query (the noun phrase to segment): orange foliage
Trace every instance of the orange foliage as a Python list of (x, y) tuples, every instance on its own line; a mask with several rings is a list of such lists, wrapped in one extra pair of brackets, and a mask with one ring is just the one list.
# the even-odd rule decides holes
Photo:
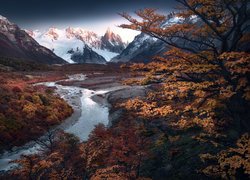
[[(81, 164), (83, 160), (79, 154), (81, 153), (80, 148), (79, 140), (73, 136), (62, 132), (59, 132), (56, 138), (59, 138), (53, 143), (54, 149), (51, 153), (46, 152), (38, 155), (24, 155), (20, 160), (14, 161), (22, 166), (21, 167), (13, 170), (14, 171), (10, 172), (11, 177), (18, 179), (27, 179), (25, 178), (34, 179), (80, 179), (84, 171), (83, 167)], [(74, 149), (74, 151), (71, 150)]]
[[(130, 66), (132, 71), (139, 71), (148, 77), (144, 79), (133, 79), (131, 83), (149, 84), (152, 91), (145, 97), (128, 100), (120, 104), (116, 103), (116, 108), (122, 108), (126, 116), (122, 118), (108, 129), (102, 125), (98, 125), (89, 137), (88, 141), (80, 144), (75, 141), (61, 141), (69, 138), (62, 138), (57, 141), (57, 149), (53, 152), (47, 152), (45, 160), (38, 156), (32, 156), (17, 162), (24, 165), (14, 175), (28, 176), (32, 174), (40, 178), (52, 178), (56, 179), (69, 178), (100, 179), (135, 179), (141, 177), (141, 169), (143, 162), (152, 155), (149, 146), (162, 147), (163, 156), (161, 162), (173, 162), (176, 157), (181, 156), (180, 163), (190, 158), (189, 154), (195, 155), (194, 160), (198, 155), (192, 153), (192, 147), (188, 147), (188, 142), (196, 142), (190, 145), (200, 146), (200, 143), (210, 143), (214, 146), (208, 148), (217, 151), (224, 150), (215, 155), (205, 153), (200, 155), (202, 161), (211, 160), (216, 163), (208, 162), (202, 173), (208, 176), (227, 179), (232, 178), (249, 178), (249, 135), (245, 134), (238, 140), (236, 147), (224, 148), (226, 143), (218, 141), (218, 139), (227, 137), (225, 129), (232, 128), (240, 134), (250, 129), (248, 108), (250, 104), (250, 85), (249, 81), (250, 71), (250, 55), (244, 49), (241, 43), (248, 39), (245, 35), (247, 26), (249, 1), (245, 0), (177, 0), (180, 4), (180, 11), (174, 15), (182, 19), (184, 23), (163, 25), (168, 17), (159, 14), (153, 9), (140, 10), (136, 14), (140, 17), (140, 21), (126, 13), (120, 14), (131, 23), (127, 25), (121, 25), (121, 27), (137, 30), (159, 39), (172, 48), (161, 57), (156, 57), (154, 62), (147, 64), (134, 64)], [(55, 111), (45, 105), (43, 100), (36, 92), (30, 94), (24, 94), (11, 104), (14, 108), (8, 109), (8, 113), (18, 117), (17, 110), (22, 111), (29, 121), (34, 117), (38, 110), (44, 105), (48, 114), (47, 119), (48, 123), (56, 122), (62, 105)], [(205, 148), (196, 148), (194, 153), (207, 152)], [(176, 172), (172, 165), (161, 164), (165, 169), (170, 168)], [(182, 144), (178, 144), (186, 134), (190, 136)], [(72, 148), (77, 148), (78, 156), (72, 152)], [(23, 124), (11, 128), (16, 130), (21, 128)], [(177, 135), (181, 132), (189, 132), (184, 135)], [(162, 83), (152, 87), (151, 83)], [(0, 118), (5, 118), (5, 114), (0, 114)], [(191, 127), (198, 131), (188, 131)], [(196, 171), (191, 166), (186, 169)], [(178, 166), (185, 168), (185, 163)], [(53, 108), (55, 103), (49, 101)], [(175, 135), (168, 136), (171, 132)], [(187, 152), (182, 156), (181, 152)], [(23, 93), (16, 89), (19, 94)], [(179, 147), (174, 147), (175, 143)], [(69, 162), (69, 158), (74, 157)], [(81, 168), (81, 172), (76, 170)], [(154, 157), (158, 156), (157, 152)], [(9, 133), (5, 137), (9, 137)]]
[[(9, 148), (14, 145), (21, 145), (31, 139), (37, 137), (42, 134), (51, 126), (57, 124), (63, 120), (67, 117), (70, 116), (73, 111), (71, 107), (62, 99), (55, 95), (51, 93), (47, 93), (47, 89), (45, 86), (41, 87), (33, 87), (28, 85), (24, 82), (20, 83), (22, 85), (15, 84), (14, 78), (12, 80), (10, 75), (9, 78), (6, 78), (6, 82), (0, 85), (0, 148)], [(15, 79), (17, 82), (21, 81), (22, 76)]]
[(210, 165), (202, 170), (203, 173), (209, 176), (216, 177), (214, 178), (231, 179), (241, 179), (250, 178), (250, 158), (249, 160), (250, 152), (250, 141), (249, 134), (244, 134), (237, 142), (235, 147), (229, 147), (229, 148), (218, 153), (217, 155), (205, 154), (200, 155), (200, 159), (201, 158), (203, 162), (210, 161), (216, 162), (214, 163), (216, 164)]
[[(237, 51), (242, 49), (240, 43), (247, 33), (247, 6), (249, 2), (245, 0), (241, 1), (236, 1), (232, 0), (226, 1), (221, 0), (217, 1), (203, 0), (176, 0), (179, 2), (181, 11), (167, 17), (157, 13), (155, 9), (146, 9), (137, 11), (136, 15), (140, 17), (140, 21), (126, 13), (120, 14), (131, 23), (129, 24), (124, 24), (120, 27), (138, 30), (162, 41), (173, 49), (166, 52), (163, 57), (156, 57), (154, 62), (147, 64), (131, 65), (131, 70), (142, 70), (151, 73), (155, 78), (157, 73), (161, 73), (161, 82), (164, 82), (164, 91), (159, 93), (160, 99), (165, 100), (173, 106), (173, 102), (178, 104), (171, 108), (172, 109), (180, 108), (172, 112), (183, 117), (181, 119), (195, 119), (200, 121), (205, 120), (219, 125), (218, 121), (224, 122), (225, 120), (241, 129), (250, 130), (250, 124), (248, 120), (250, 115), (245, 113), (249, 103), (249, 84), (250, 66), (249, 53)], [(150, 102), (148, 107), (141, 108), (141, 112), (146, 114), (155, 114), (151, 109), (157, 110), (159, 100), (155, 99), (155, 104)], [(173, 16), (182, 19), (182, 23), (162, 25)], [(161, 112), (164, 112), (164, 105), (161, 105)], [(172, 103), (166, 100), (172, 100)], [(181, 102), (180, 106), (177, 102)]]
[[(145, 9), (136, 12), (138, 19), (126, 13), (120, 14), (131, 23), (129, 24), (123, 24), (121, 27), (140, 31), (160, 40), (170, 47), (170, 50), (165, 53), (163, 57), (156, 57), (153, 63), (133, 65), (129, 67), (134, 71), (142, 71), (156, 78), (160, 76), (161, 85), (154, 89), (144, 98), (138, 98), (124, 102), (119, 106), (127, 110), (133, 118), (139, 118), (144, 120), (155, 121), (158, 119), (166, 120), (161, 123), (176, 130), (186, 130), (193, 127), (198, 127), (202, 130), (200, 135), (192, 137), (199, 142), (210, 142), (216, 148), (223, 147), (223, 142), (215, 141), (212, 139), (222, 134), (226, 134), (226, 130), (233, 129), (241, 134), (250, 130), (250, 115), (249, 111), (250, 101), (250, 84), (249, 80), (250, 74), (250, 65), (249, 42), (247, 42), (249, 29), (248, 22), (249, 19), (248, 14), (249, 1), (245, 0), (231, 0), (225, 1), (221, 0), (217, 1), (211, 0), (177, 0), (180, 4), (180, 11), (173, 15), (181, 20), (182, 23), (164, 25), (172, 16), (167, 17), (157, 13), (154, 9)], [(206, 172), (214, 171), (219, 176), (221, 172), (222, 178), (229, 179), (230, 176), (237, 176), (239, 170), (242, 177), (248, 176), (249, 157), (246, 152), (249, 150), (249, 145), (240, 145), (248, 150), (244, 150), (245, 154), (229, 157), (228, 153), (220, 154), (221, 158), (219, 161), (224, 161), (219, 166), (208, 167)], [(209, 134), (208, 139), (201, 134)], [(244, 151), (238, 148), (232, 151)], [(226, 169), (230, 171), (225, 174)]]

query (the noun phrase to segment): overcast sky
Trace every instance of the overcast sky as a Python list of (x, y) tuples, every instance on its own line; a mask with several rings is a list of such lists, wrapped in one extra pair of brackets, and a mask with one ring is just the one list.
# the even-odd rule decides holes
[(76, 27), (81, 27), (87, 29), (92, 30), (101, 35), (109, 27), (118, 33), (122, 35), (123, 39), (131, 41), (136, 33), (130, 30), (124, 30), (115, 26), (127, 21), (116, 14), (120, 12), (133, 12), (136, 10), (151, 7), (159, 9), (159, 11), (166, 13), (173, 10), (176, 5), (175, 0), (0, 0), (0, 15), (7, 17), (11, 21), (17, 24), (24, 29), (37, 29), (44, 30), (50, 27), (64, 28), (69, 26)]

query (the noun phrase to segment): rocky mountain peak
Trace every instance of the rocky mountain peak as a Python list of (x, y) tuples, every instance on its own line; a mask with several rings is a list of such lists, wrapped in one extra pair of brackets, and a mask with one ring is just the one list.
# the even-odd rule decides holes
[(5, 23), (6, 24), (13, 25), (13, 23), (12, 23), (5, 17), (1, 15), (0, 16), (0, 20), (1, 24)]
[(47, 35), (53, 39), (53, 40), (57, 40), (59, 37), (59, 32), (57, 31), (60, 31), (56, 28), (52, 27), (53, 28), (49, 28), (48, 32), (45, 34)]
[(75, 36), (75, 33), (73, 28), (71, 27), (69, 27), (65, 29), (67, 38), (71, 38)]
[(120, 53), (125, 49), (126, 45), (126, 43), (124, 43), (119, 35), (114, 33), (115, 32), (112, 32), (110, 28), (108, 28), (105, 34), (101, 38), (102, 44), (101, 48), (103, 49), (107, 49), (111, 51), (111, 52)]
[(57, 56), (51, 51), (48, 49), (44, 47), (39, 45), (30, 35), (35, 32), (31, 31), (30, 30), (29, 34), (25, 31), (19, 28), (16, 24), (12, 23), (6, 18), (2, 16), (0, 16), (0, 56), (5, 57), (10, 57), (26, 59), (31, 60), (42, 63), (53, 64), (59, 64), (66, 63), (65, 61)]
[(107, 36), (107, 38), (112, 38), (112, 36), (116, 36), (115, 35), (111, 30), (109, 26), (108, 29), (106, 31), (104, 36)]
[(112, 31), (111, 30), (109, 27), (106, 31), (105, 35), (102, 37), (105, 38), (105, 39), (110, 41), (113, 42), (111, 41), (118, 43), (116, 42), (120, 43), (123, 43), (121, 37), (117, 34), (116, 34)]
[(17, 25), (14, 25), (16, 24), (10, 22), (6, 17), (0, 15), (0, 32), (5, 33), (13, 32), (17, 29), (18, 29)]

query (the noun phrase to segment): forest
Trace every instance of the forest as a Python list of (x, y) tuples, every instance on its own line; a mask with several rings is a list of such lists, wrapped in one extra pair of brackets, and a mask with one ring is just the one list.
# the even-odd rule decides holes
[(42, 85), (32, 86), (29, 82), (29, 78), (19, 74), (8, 73), (0, 72), (1, 77), (0, 80), (0, 125), (1, 129), (0, 134), (0, 151), (13, 147), (11, 146), (16, 146), (21, 145), (29, 140), (35, 139), (50, 129), (48, 127), (58, 124), (67, 117), (71, 115), (73, 110), (66, 102), (59, 97), (54, 95), (53, 94), (54, 89)]
[[(250, 50), (249, 46), (250, 36), (250, 5), (248, 0), (176, 0), (178, 4), (176, 11), (166, 16), (153, 9), (148, 8), (136, 11), (136, 16), (125, 12), (119, 14), (129, 22), (119, 27), (139, 31), (162, 41), (169, 48), (163, 55), (155, 56), (150, 63), (121, 64), (120, 71), (132, 74), (130, 78), (121, 81), (125, 85), (147, 87), (147, 95), (128, 99), (119, 99), (112, 102), (111, 112), (120, 111), (120, 117), (107, 127), (102, 124), (97, 125), (89, 136), (88, 140), (83, 142), (73, 135), (59, 130), (54, 134), (48, 137), (49, 143), (43, 146), (39, 153), (31, 155), (23, 155), (20, 159), (15, 161), (20, 167), (1, 174), (0, 178), (7, 179), (66, 179), (115, 180), (186, 179), (250, 179), (250, 173), (250, 82)], [(64, 119), (72, 114), (73, 110), (67, 103), (53, 93), (55, 89), (42, 86), (31, 86), (24, 78), (17, 74), (11, 78), (8, 74), (2, 72), (0, 82), (0, 129), (1, 149), (25, 142), (44, 133), (49, 127), (59, 123)], [(182, 19), (182, 23), (164, 26), (164, 22), (174, 16)]]

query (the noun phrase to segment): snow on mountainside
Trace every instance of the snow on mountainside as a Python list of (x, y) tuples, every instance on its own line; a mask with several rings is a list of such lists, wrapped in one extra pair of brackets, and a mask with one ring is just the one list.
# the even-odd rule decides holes
[(102, 64), (106, 64), (106, 62), (105, 58), (98, 54), (94, 51), (87, 45), (85, 45), (83, 49), (83, 51), (70, 52), (68, 53), (72, 53), (71, 59), (75, 62), (80, 63), (89, 63)]
[(31, 37), (24, 31), (19, 28), (16, 24), (12, 23), (6, 18), (0, 15), (0, 56), (5, 57), (20, 58), (28, 60), (32, 60), (37, 62), (51, 64), (59, 64), (66, 63), (64, 60), (57, 56), (51, 51), (45, 47), (41, 46)]
[(155, 43), (156, 39), (149, 36), (145, 34), (141, 33), (142, 34), (137, 35), (132, 42), (128, 45), (126, 49), (124, 49), (122, 53), (119, 55), (113, 58), (112, 58), (111, 62), (128, 62), (133, 58), (137, 56), (139, 54), (146, 51), (151, 45)]
[(5, 22), (6, 24), (13, 25), (13, 23), (12, 23), (5, 17), (1, 15), (0, 16), (0, 20)]
[[(157, 55), (163, 55), (164, 52), (168, 51), (170, 47), (166, 45), (163, 41), (156, 39), (150, 36), (143, 33), (137, 35), (131, 43), (129, 43), (127, 47), (117, 56), (111, 59), (111, 62), (119, 63), (138, 62), (148, 63), (148, 62), (152, 61), (153, 57)], [(177, 17), (174, 13), (170, 13), (167, 17), (165, 22), (160, 26), (163, 28), (167, 28), (175, 24), (190, 23), (200, 23), (197, 17), (193, 16), (189, 18), (185, 18)], [(183, 39), (179, 38), (175, 38), (173, 41), (177, 44), (183, 44)], [(195, 45), (190, 42), (188, 44), (186, 41), (186, 47)]]
[[(111, 59), (111, 62), (119, 63), (120, 62), (146, 62), (144, 63), (151, 61), (154, 56), (162, 53), (166, 51), (167, 50), (166, 46), (163, 42), (143, 33), (137, 35), (131, 43), (129, 43), (127, 47), (117, 56)], [(162, 24), (162, 27), (166, 27), (170, 26), (174, 24), (181, 23), (185, 20), (184, 19), (177, 17), (173, 14), (169, 16), (164, 24)]]
[(82, 51), (84, 47), (85, 44), (80, 40), (75, 37), (70, 37), (70, 39), (67, 35), (69, 34), (64, 33), (64, 31), (54, 28), (50, 28), (46, 33), (42, 33), (38, 31), (29, 32), (30, 35), (35, 39), (36, 39), (39, 44), (48, 48), (54, 52), (57, 55), (65, 60), (70, 63), (74, 63), (73, 59), (72, 61), (71, 58), (71, 54), (67, 52), (69, 52), (71, 50), (78, 51), (76, 50)]
[[(79, 57), (79, 53), (83, 55), (84, 47), (92, 48), (90, 52), (94, 55), (87, 56), (83, 56), (90, 59), (83, 60), (80, 62), (89, 62), (96, 63), (103, 62), (103, 58), (107, 61), (118, 55), (121, 51), (125, 49), (125, 43), (121, 39), (119, 35), (116, 35), (109, 30), (105, 34), (104, 36), (100, 37), (96, 33), (80, 28), (73, 28), (69, 27), (65, 29), (50, 28), (48, 31), (43, 32), (37, 31), (27, 31), (33, 38), (37, 40), (38, 43), (50, 49), (57, 55), (64, 59), (70, 63), (75, 63), (74, 58), (74, 53), (77, 53), (77, 57)], [(91, 57), (95, 57), (92, 62)], [(97, 56), (99, 59), (97, 60)], [(95, 55), (98, 54), (99, 56)]]

